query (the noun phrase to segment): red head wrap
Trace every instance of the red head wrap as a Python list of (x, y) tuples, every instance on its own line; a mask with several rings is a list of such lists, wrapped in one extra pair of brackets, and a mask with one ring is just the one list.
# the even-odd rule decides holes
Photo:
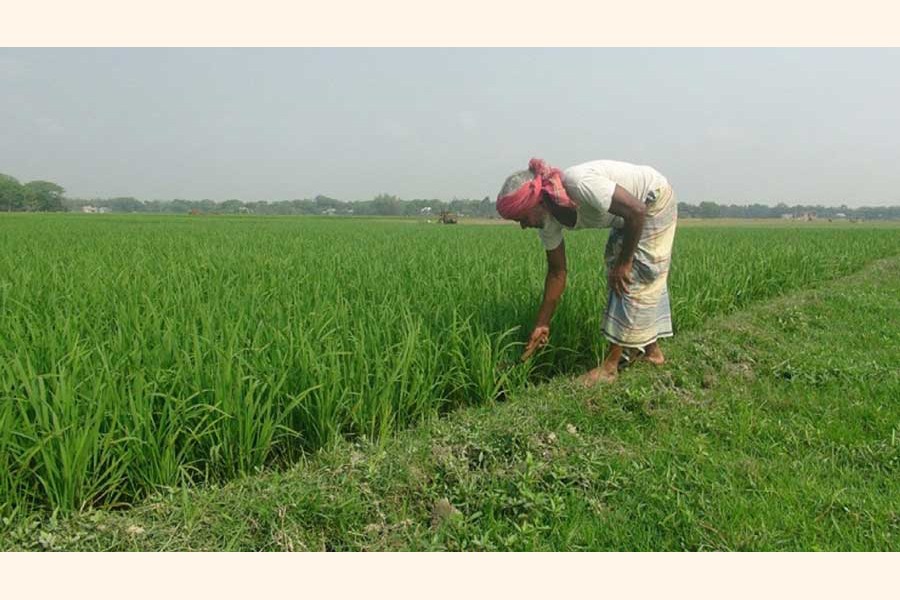
[(532, 208), (541, 202), (542, 195), (546, 194), (548, 200), (560, 206), (572, 208), (576, 208), (575, 204), (568, 195), (561, 181), (561, 172), (558, 168), (549, 167), (542, 159), (532, 158), (529, 163), (529, 169), (534, 176), (532, 180), (523, 184), (515, 191), (504, 196), (498, 196), (496, 207), (499, 214), (506, 219), (516, 220), (521, 218)]

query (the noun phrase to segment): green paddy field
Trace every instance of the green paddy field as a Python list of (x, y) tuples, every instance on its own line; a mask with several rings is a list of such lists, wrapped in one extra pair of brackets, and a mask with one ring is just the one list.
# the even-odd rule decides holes
[(587, 230), (568, 235), (569, 285), (552, 326), (551, 346), (528, 364), (517, 361), (539, 303), (546, 259), (535, 233), (500, 225), (437, 225), (415, 220), (263, 217), (258, 216), (0, 215), (0, 547), (7, 549), (574, 549), (899, 549), (900, 501), (900, 225), (858, 223), (682, 223), (676, 236), (670, 287), (677, 336), (662, 347), (671, 360), (664, 368), (629, 367), (614, 385), (585, 390), (572, 377), (597, 363), (606, 348), (598, 330), (606, 293), (601, 260), (606, 233)]

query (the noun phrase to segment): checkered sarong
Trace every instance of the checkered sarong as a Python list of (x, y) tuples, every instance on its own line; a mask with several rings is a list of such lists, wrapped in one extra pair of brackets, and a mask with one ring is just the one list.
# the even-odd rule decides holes
[[(604, 335), (610, 342), (627, 347), (642, 348), (662, 337), (669, 337), (673, 335), (671, 314), (667, 286), (667, 280), (677, 219), (677, 201), (670, 185), (652, 191), (645, 200), (647, 211), (643, 231), (634, 255), (632, 271), (632, 283), (628, 285), (629, 293), (623, 297), (610, 291), (601, 329)], [(613, 228), (610, 232), (605, 252), (605, 259), (608, 269), (613, 266), (621, 251), (624, 233), (622, 228)]]

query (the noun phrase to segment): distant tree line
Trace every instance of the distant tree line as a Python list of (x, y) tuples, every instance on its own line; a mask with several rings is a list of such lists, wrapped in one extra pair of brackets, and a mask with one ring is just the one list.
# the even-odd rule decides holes
[(0, 210), (8, 212), (17, 211), (62, 211), (66, 210), (63, 197), (64, 189), (53, 182), (37, 180), (22, 184), (14, 177), (0, 173)]
[(845, 205), (834, 207), (829, 207), (818, 205), (796, 205), (790, 206), (785, 203), (780, 203), (774, 206), (769, 206), (757, 203), (748, 205), (722, 204), (707, 201), (694, 205), (682, 202), (678, 204), (679, 217), (686, 218), (800, 218), (808, 216), (819, 219), (828, 218), (841, 218), (871, 220), (894, 219), (900, 219), (900, 206), (880, 207), (866, 207), (852, 208)]
[[(219, 214), (297, 215), (417, 216), (439, 216), (443, 210), (463, 216), (486, 218), (498, 218), (493, 199), (489, 196), (479, 199), (455, 199), (448, 201), (433, 199), (403, 200), (396, 196), (382, 193), (370, 200), (342, 201), (322, 195), (309, 199), (245, 202), (238, 199), (231, 199), (221, 202), (210, 200), (141, 200), (131, 197), (121, 197), (102, 199), (82, 199), (66, 198), (62, 187), (50, 181), (33, 181), (23, 184), (13, 177), (0, 173), (0, 211), (80, 211), (85, 207), (104, 208), (116, 213)], [(851, 208), (845, 205), (834, 207), (815, 205), (789, 205), (782, 203), (772, 206), (757, 203), (749, 205), (722, 204), (706, 201), (696, 205), (683, 202), (679, 203), (679, 217), (686, 218), (776, 218), (813, 216), (817, 218), (841, 218), (871, 220), (900, 219), (900, 206)]]
[(355, 201), (342, 201), (321, 195), (311, 199), (247, 202), (235, 199), (218, 202), (207, 200), (196, 201), (177, 199), (169, 201), (143, 201), (130, 197), (85, 200), (81, 199), (65, 199), (65, 205), (69, 210), (78, 211), (84, 206), (103, 207), (115, 212), (168, 213), (185, 214), (193, 212), (208, 214), (306, 215), (314, 215), (411, 216), (437, 216), (444, 210), (467, 216), (488, 218), (497, 216), (493, 200), (487, 196), (482, 199), (455, 199), (448, 201), (433, 199), (402, 200), (394, 195), (380, 194), (371, 200)]

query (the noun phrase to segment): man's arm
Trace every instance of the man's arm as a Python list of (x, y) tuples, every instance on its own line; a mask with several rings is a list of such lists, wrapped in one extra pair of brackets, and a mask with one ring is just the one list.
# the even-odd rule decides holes
[(622, 249), (613, 267), (608, 274), (610, 288), (621, 295), (627, 293), (627, 283), (631, 282), (630, 274), (633, 257), (643, 230), (646, 212), (646, 206), (621, 186), (616, 185), (608, 211), (612, 214), (622, 217), (624, 221), (624, 232)]
[(547, 251), (547, 265), (548, 269), (546, 275), (543, 299), (536, 322), (536, 326), (548, 326), (566, 285), (567, 271), (564, 241), (554, 250)]
[(549, 338), (549, 325), (566, 285), (567, 272), (564, 240), (558, 247), (547, 252), (547, 271), (545, 282), (543, 299), (539, 310), (534, 329), (522, 357), (523, 360), (527, 359), (536, 349), (546, 344)]

